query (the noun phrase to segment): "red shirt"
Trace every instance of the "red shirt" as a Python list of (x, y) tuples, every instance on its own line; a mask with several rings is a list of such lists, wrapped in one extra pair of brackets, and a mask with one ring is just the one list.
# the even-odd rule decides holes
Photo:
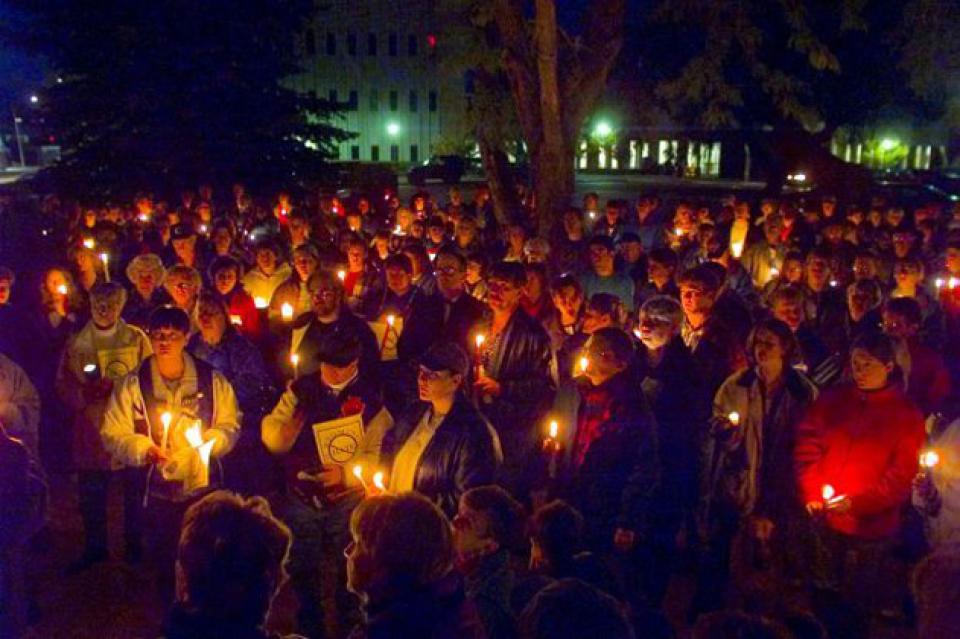
[(917, 472), (919, 453), (926, 437), (922, 413), (903, 394), (897, 384), (878, 391), (864, 392), (850, 384), (824, 392), (807, 412), (799, 427), (794, 455), (801, 499), (805, 503), (822, 500), (822, 488), (827, 484), (833, 486), (837, 494), (850, 497), (851, 509), (846, 513), (826, 512), (826, 523), (834, 530), (866, 539), (875, 539), (896, 535), (900, 526), (900, 508), (910, 495), (912, 481)]
[[(228, 319), (242, 335), (253, 341), (261, 339), (262, 335), (261, 316), (252, 297), (238, 284), (229, 297), (228, 311), (229, 315)], [(239, 318), (240, 323), (235, 322)]]

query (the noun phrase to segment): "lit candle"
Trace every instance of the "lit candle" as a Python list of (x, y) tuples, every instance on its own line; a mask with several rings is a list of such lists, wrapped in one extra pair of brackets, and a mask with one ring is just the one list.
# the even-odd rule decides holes
[(738, 259), (741, 257), (744, 246), (744, 242), (740, 241), (731, 243), (731, 254), (733, 258)]
[(294, 378), (298, 377), (298, 366), (300, 359), (299, 354), (294, 353), (290, 355), (290, 360), (293, 367), (294, 374)]
[(395, 315), (391, 314), (390, 314), (386, 316), (386, 321), (390, 329), (393, 329), (396, 319)]
[(547, 452), (549, 457), (548, 468), (548, 477), (552, 479), (556, 478), (557, 472), (557, 462), (560, 451), (560, 445), (558, 440), (559, 430), (559, 423), (555, 420), (550, 420), (548, 427), (548, 436), (544, 444), (544, 448)]
[(168, 443), (169, 430), (172, 420), (171, 412), (165, 411), (161, 415), (162, 433), (161, 446), (161, 450), (166, 451)]
[(385, 475), (383, 471), (377, 471), (373, 477), (373, 483), (376, 488), (382, 492), (386, 492)]
[(921, 453), (919, 459), (919, 465), (924, 472), (928, 472), (934, 469), (939, 464), (940, 460), (939, 455), (936, 451), (931, 449)]
[(821, 492), (823, 501), (828, 503), (836, 497), (836, 492), (833, 486), (829, 484), (825, 484), (822, 488)]
[(238, 326), (242, 326), (243, 322), (242, 323), (242, 318), (240, 315), (232, 314), (229, 317), (231, 324)]
[(581, 374), (585, 374), (590, 364), (588, 356), (581, 356), (579, 360), (579, 369)]
[(596, 212), (592, 211), (589, 211), (589, 217), (591, 220), (595, 220), (596, 218)]
[(149, 222), (150, 218), (149, 214), (145, 213), (142, 213), (138, 215), (138, 217), (139, 221), (145, 223)]
[(365, 493), (369, 493), (369, 488), (363, 476), (363, 469), (361, 465), (358, 464), (353, 466), (352, 472), (355, 477), (359, 480), (363, 489)]
[(835, 288), (838, 286), (838, 283), (836, 279), (831, 279), (829, 282), (830, 287)]
[(63, 295), (67, 295), (68, 291), (68, 288), (66, 284), (60, 284), (56, 289), (58, 294)]
[(769, 272), (771, 279), (776, 278), (779, 276), (779, 269), (775, 267), (771, 267), (769, 271)]
[(338, 270), (337, 272), (337, 276), (341, 283), (345, 282), (346, 275), (346, 271), (344, 270)]
[(204, 442), (202, 435), (202, 424), (200, 420), (196, 420), (193, 425), (186, 430), (184, 434), (188, 444), (198, 452), (203, 468), (204, 473), (209, 473), (209, 464), (214, 440)]
[(683, 232), (681, 228), (677, 227), (674, 230), (674, 235), (679, 238), (683, 235)]
[(200, 233), (205, 235), (208, 231), (208, 226), (205, 224), (201, 224), (199, 228)]
[(943, 278), (937, 278), (935, 281), (935, 286), (938, 290), (942, 289), (944, 285), (944, 281)]
[(730, 424), (734, 426), (738, 426), (740, 422), (740, 414), (735, 411), (729, 413), (727, 417)]
[(475, 337), (475, 343), (476, 347), (475, 354), (475, 361), (477, 368), (477, 376), (480, 377), (484, 375), (484, 369), (482, 361), (482, 349), (485, 342), (485, 334), (477, 334)]
[(556, 440), (559, 430), (559, 426), (557, 420), (552, 420), (549, 425), (548, 432), (550, 438)]
[(96, 244), (94, 239), (92, 238), (85, 238), (83, 241), (83, 246), (88, 249), (91, 250), (95, 249)]
[(959, 284), (960, 286), (960, 278), (954, 277), (950, 277), (948, 281), (948, 287), (950, 290), (954, 290)]
[(402, 228), (400, 224), (396, 224), (393, 234), (399, 236), (404, 234)]
[(268, 300), (262, 297), (255, 297), (254, 299), (255, 307), (258, 309), (263, 309), (267, 308), (269, 304)]
[(103, 264), (104, 274), (106, 282), (110, 282), (109, 263), (109, 256), (107, 252), (102, 252), (99, 256), (101, 261)]
[(284, 321), (291, 321), (293, 317), (294, 311), (293, 305), (285, 301), (281, 306), (281, 316)]

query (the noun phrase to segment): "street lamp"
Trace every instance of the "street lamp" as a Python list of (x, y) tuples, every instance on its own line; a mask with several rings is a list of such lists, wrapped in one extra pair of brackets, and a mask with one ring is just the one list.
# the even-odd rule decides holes
[(605, 138), (609, 136), (613, 133), (613, 129), (610, 123), (606, 121), (601, 120), (596, 124), (593, 132), (595, 137), (600, 138)]
[(30, 94), (29, 100), (31, 104), (36, 104), (39, 102), (39, 98), (36, 94), (32, 94), (31, 96)]
[(880, 164), (882, 169), (886, 167), (885, 156), (886, 152), (890, 151), (896, 148), (899, 144), (898, 140), (891, 138), (882, 138), (879, 145), (880, 151)]
[(391, 137), (395, 137), (399, 135), (400, 131), (400, 125), (395, 122), (389, 122), (386, 127), (387, 134)]

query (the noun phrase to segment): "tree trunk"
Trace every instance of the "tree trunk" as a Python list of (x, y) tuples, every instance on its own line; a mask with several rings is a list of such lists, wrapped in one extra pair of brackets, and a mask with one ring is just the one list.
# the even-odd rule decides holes
[(518, 205), (513, 177), (509, 169), (509, 161), (505, 153), (497, 146), (481, 135), (478, 139), (483, 167), (486, 175), (497, 221), (502, 226), (508, 223), (513, 217)]

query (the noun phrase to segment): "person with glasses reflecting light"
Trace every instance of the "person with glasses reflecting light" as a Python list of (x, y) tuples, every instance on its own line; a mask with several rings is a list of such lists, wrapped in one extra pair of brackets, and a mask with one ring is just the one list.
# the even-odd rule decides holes
[(526, 277), (523, 265), (515, 263), (501, 262), (492, 266), (488, 280), (489, 286), (488, 306), (492, 317), (488, 328), (484, 328), (485, 339), (478, 355), (478, 371), (473, 389), (480, 410), (493, 424), (502, 443), (505, 456), (504, 467), (504, 484), (519, 498), (525, 497), (536, 481), (536, 464), (529, 463), (539, 455), (544, 418), (554, 399), (556, 385), (551, 374), (554, 360), (550, 339), (542, 325), (520, 309), (520, 297)]

